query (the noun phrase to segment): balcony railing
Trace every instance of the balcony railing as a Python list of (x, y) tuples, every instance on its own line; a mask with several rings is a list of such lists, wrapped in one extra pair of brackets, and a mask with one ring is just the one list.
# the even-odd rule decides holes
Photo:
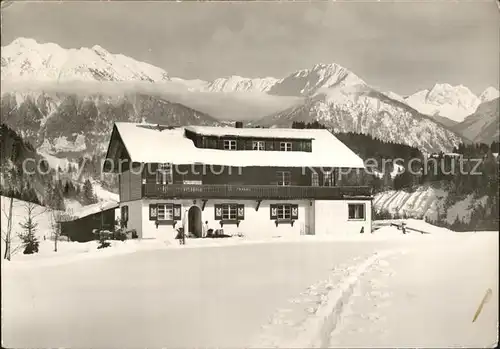
[(371, 197), (371, 188), (367, 186), (337, 186), (331, 187), (297, 186), (257, 185), (239, 185), (177, 184), (161, 185), (148, 183), (143, 185), (143, 197), (152, 198), (225, 198), (243, 199), (245, 198), (252, 199), (338, 199), (352, 197)]

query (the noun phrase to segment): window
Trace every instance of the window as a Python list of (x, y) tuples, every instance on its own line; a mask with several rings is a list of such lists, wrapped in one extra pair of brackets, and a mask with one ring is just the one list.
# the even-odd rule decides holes
[(265, 150), (265, 142), (263, 141), (253, 141), (252, 144), (252, 150)]
[(332, 172), (330, 171), (326, 172), (324, 172), (323, 181), (323, 186), (332, 186)]
[(314, 172), (312, 172), (311, 175), (311, 185), (314, 186), (319, 186), (319, 177), (318, 173)]
[(364, 220), (365, 218), (365, 204), (348, 204), (348, 213), (349, 217), (347, 217), (351, 220)]
[(292, 204), (274, 204), (270, 205), (271, 212), (270, 213), (270, 218), (274, 220), (294, 220), (298, 219), (298, 205)]
[(291, 219), (291, 206), (289, 205), (279, 205), (277, 208), (277, 219)]
[(174, 219), (173, 208), (173, 204), (158, 204), (157, 207), (157, 219), (160, 220), (172, 220)]
[(290, 142), (281, 142), (280, 145), (280, 150), (283, 151), (292, 151), (292, 143)]
[(236, 150), (236, 140), (224, 140), (223, 143), (224, 150)]
[(156, 173), (156, 184), (164, 184), (162, 185), (168, 184), (172, 184), (173, 181), (172, 168), (171, 164), (159, 164), (158, 169)]
[(281, 186), (287, 186), (291, 185), (291, 172), (287, 171), (277, 171), (276, 174), (277, 180), (277, 184)]
[(215, 210), (215, 220), (228, 221), (237, 221), (244, 220), (244, 204), (217, 204), (214, 206)]
[(225, 204), (223, 205), (222, 206), (222, 219), (225, 220), (230, 220), (237, 219), (237, 204)]

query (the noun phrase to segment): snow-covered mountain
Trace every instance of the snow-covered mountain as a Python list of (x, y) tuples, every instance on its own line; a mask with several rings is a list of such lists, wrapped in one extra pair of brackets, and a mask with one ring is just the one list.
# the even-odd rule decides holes
[[(307, 69), (298, 70), (281, 79), (271, 77), (259, 78), (247, 78), (239, 76), (231, 76), (208, 81), (196, 79), (190, 80), (172, 77), (164, 70), (119, 54), (112, 54), (100, 47), (73, 49), (64, 49), (55, 44), (40, 44), (31, 39), (18, 38), (2, 49), (2, 83), (14, 81), (58, 82), (63, 81), (106, 82), (142, 82), (149, 86), (165, 86), (150, 83), (165, 82), (174, 92), (178, 89), (183, 95), (176, 100), (151, 90), (122, 92), (115, 96), (108, 96), (94, 90), (78, 94), (77, 102), (68, 102), (68, 91), (60, 97), (56, 92), (32, 92), (28, 99), (18, 90), (2, 97), (2, 105), (6, 104), (6, 110), (12, 110), (15, 103), (15, 114), (20, 120), (11, 125), (26, 136), (39, 141), (36, 127), (50, 127), (57, 119), (53, 115), (79, 115), (79, 107), (93, 103), (99, 114), (105, 115), (111, 109), (113, 115), (105, 118), (106, 124), (122, 117), (128, 120), (163, 120), (159, 113), (166, 104), (169, 109), (166, 120), (181, 124), (188, 122), (201, 123), (215, 123), (214, 119), (197, 106), (186, 107), (191, 97), (184, 95), (190, 92), (223, 92), (227, 94), (254, 96), (256, 105), (265, 98), (284, 98), (288, 96), (300, 99), (278, 109), (270, 110), (271, 115), (260, 120), (259, 123), (270, 126), (290, 124), (294, 121), (321, 121), (337, 130), (367, 133), (379, 138), (421, 147), (425, 151), (449, 151), (463, 139), (449, 129), (456, 124), (445, 117), (460, 119), (475, 112), (482, 98), (486, 100), (495, 95), (495, 89), (487, 89), (480, 99), (464, 86), (438, 85), (405, 98), (393, 92), (381, 92), (372, 87), (351, 71), (337, 64), (317, 64)], [(210, 103), (210, 113), (215, 110), (214, 105), (228, 105), (215, 100)], [(70, 144), (63, 140), (50, 139), (51, 144)], [(121, 112), (114, 110), (118, 104), (125, 109)], [(68, 133), (68, 142), (77, 136)], [(209, 99), (216, 94), (207, 94), (202, 98)], [(106, 132), (107, 127), (100, 127), (101, 132)], [(29, 120), (37, 120), (32, 126)]]
[(97, 45), (91, 48), (65, 49), (56, 44), (50, 43), (41, 44), (32, 39), (18, 38), (8, 45), (2, 47), (1, 58), (1, 79), (11, 81), (132, 81), (162, 82), (170, 80), (168, 74), (164, 70), (149, 64), (141, 62), (120, 54), (111, 54), (103, 48)]
[(355, 85), (351, 86), (338, 86), (324, 91), (306, 99), (303, 104), (288, 109), (257, 121), (256, 124), (267, 126), (289, 126), (295, 121), (308, 122), (317, 121), (331, 128), (336, 132), (349, 132), (369, 134), (376, 138), (417, 147), (425, 152), (451, 151), (453, 147), (463, 141), (462, 137), (427, 116), (421, 114), (404, 103), (393, 99), (377, 91), (366, 85)]
[(123, 121), (143, 122), (176, 125), (217, 125), (218, 121), (209, 115), (181, 104), (172, 102), (157, 96), (137, 93), (128, 93), (121, 95), (86, 94), (82, 95), (62, 92), (30, 92), (18, 93), (11, 92), (2, 94), (0, 116), (3, 123), (15, 130), (24, 138), (29, 141), (36, 147), (51, 155), (60, 155), (66, 157), (69, 153), (76, 157), (85, 154), (99, 154), (105, 151), (111, 130), (114, 122)]
[(490, 86), (482, 92), (482, 93), (479, 97), (482, 103), (490, 101), (500, 97), (500, 93), (498, 89), (495, 88)]
[(343, 87), (359, 85), (366, 85), (365, 82), (353, 73), (338, 64), (333, 63), (331, 64), (317, 64), (309, 69), (303, 69), (293, 73), (282, 79), (278, 80), (268, 91), (268, 94), (286, 96), (310, 96), (325, 89), (336, 87), (338, 88)]
[(484, 102), (485, 103), (480, 104), (475, 113), (467, 117), (460, 123), (454, 126), (453, 129), (467, 138), (475, 142), (480, 142), (488, 144), (494, 141), (499, 141), (500, 133), (499, 129), (500, 117), (500, 98), (497, 97), (496, 99)]
[(478, 106), (481, 102), (480, 98), (473, 93), (466, 87), (462, 85), (452, 86), (449, 84), (437, 84), (429, 90), (427, 89), (419, 91), (405, 99), (406, 103), (423, 114), (430, 115), (435, 115), (448, 118), (455, 121), (460, 122), (467, 116), (475, 112)]

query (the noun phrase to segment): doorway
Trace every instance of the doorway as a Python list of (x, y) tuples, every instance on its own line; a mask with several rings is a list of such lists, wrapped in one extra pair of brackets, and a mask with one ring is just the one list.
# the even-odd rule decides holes
[(197, 206), (193, 206), (189, 209), (188, 214), (188, 232), (198, 238), (202, 236), (202, 226), (201, 209)]

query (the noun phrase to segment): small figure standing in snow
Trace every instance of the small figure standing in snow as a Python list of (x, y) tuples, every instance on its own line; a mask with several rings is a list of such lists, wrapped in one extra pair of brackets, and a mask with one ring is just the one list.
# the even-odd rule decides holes
[(209, 229), (208, 225), (208, 221), (205, 221), (204, 225), (203, 223), (202, 232), (202, 236), (203, 238), (207, 237), (207, 234)]

